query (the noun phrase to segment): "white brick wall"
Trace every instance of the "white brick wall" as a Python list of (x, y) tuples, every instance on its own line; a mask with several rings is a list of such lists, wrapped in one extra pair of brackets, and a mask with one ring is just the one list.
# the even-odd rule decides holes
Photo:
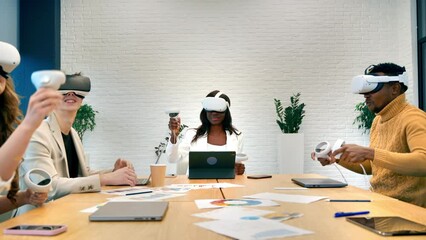
[[(183, 123), (193, 127), (199, 124), (198, 116), (201, 109), (200, 101), (211, 90), (220, 89), (231, 97), (232, 104), (231, 109), (234, 123), (245, 135), (245, 150), (251, 158), (246, 164), (248, 173), (277, 173), (276, 135), (281, 133), (275, 122), (274, 98), (280, 98), (287, 104), (292, 93), (301, 92), (303, 102), (307, 104), (306, 115), (301, 130), (305, 135), (305, 173), (316, 173), (340, 179), (340, 175), (334, 167), (321, 167), (319, 163), (310, 160), (309, 153), (316, 143), (322, 140), (333, 141), (338, 138), (344, 138), (348, 142), (368, 145), (368, 138), (352, 125), (354, 117), (354, 104), (363, 101), (363, 96), (350, 94), (350, 81), (353, 76), (361, 73), (369, 64), (390, 61), (405, 65), (411, 75), (413, 66), (410, 0), (308, 1), (289, 0), (241, 1), (186, 1), (170, 0), (156, 1), (134, 0), (93, 0), (89, 1), (62, 1), (61, 49), (62, 53), (62, 69), (68, 72), (81, 72), (92, 78), (92, 93), (85, 100), (99, 111), (95, 132), (86, 134), (84, 143), (93, 168), (105, 168), (111, 166), (116, 157), (124, 157), (133, 161), (139, 174), (148, 174), (149, 165), (154, 159), (154, 149), (167, 133), (168, 118), (164, 112), (169, 107), (180, 107)], [(343, 171), (350, 184), (364, 186), (365, 182), (362, 176)], [(413, 88), (408, 91), (409, 100), (413, 100)]]

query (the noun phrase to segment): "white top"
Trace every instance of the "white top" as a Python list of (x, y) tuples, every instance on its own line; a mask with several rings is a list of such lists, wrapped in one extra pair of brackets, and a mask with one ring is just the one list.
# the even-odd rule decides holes
[(227, 150), (227, 146), (225, 145), (217, 145), (209, 144), (209, 142), (207, 145), (207, 149), (205, 150), (210, 151), (225, 151)]
[(184, 135), (184, 137), (175, 144), (173, 144), (169, 141), (166, 149), (166, 153), (167, 159), (170, 163), (174, 163), (182, 161), (188, 162), (189, 151), (234, 151), (237, 153), (242, 153), (243, 149), (243, 134), (238, 135), (234, 133), (230, 134), (230, 132), (226, 130), (226, 144), (222, 146), (212, 145), (207, 143), (207, 134), (199, 138), (198, 138), (196, 142), (192, 143), (192, 140), (196, 133), (196, 129), (188, 129)]

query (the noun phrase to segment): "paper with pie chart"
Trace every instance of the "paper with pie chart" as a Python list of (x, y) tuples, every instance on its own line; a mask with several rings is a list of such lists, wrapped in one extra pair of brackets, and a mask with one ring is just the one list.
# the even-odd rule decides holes
[(261, 199), (200, 199), (195, 201), (196, 204), (199, 209), (211, 208), (232, 207), (246, 207), (275, 206), (279, 206), (279, 204), (271, 200)]

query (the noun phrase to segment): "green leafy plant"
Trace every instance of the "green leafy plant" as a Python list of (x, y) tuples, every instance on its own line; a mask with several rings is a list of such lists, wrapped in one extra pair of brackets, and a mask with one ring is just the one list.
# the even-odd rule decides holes
[[(158, 162), (158, 159), (161, 157), (162, 153), (165, 153), (167, 145), (168, 142), (170, 137), (165, 137), (165, 141), (160, 142), (158, 146), (156, 147), (155, 148), (155, 153), (157, 157), (157, 161), (155, 162)], [(180, 140), (180, 138), (182, 138), (181, 132), (186, 128), (188, 127), (187, 125), (183, 124), (181, 124), (179, 128), (178, 136)]]
[(360, 103), (356, 104), (355, 108), (355, 112), (359, 113), (358, 114), (354, 120), (353, 122), (354, 126), (356, 124), (358, 128), (358, 129), (362, 129), (364, 131), (361, 133), (365, 134), (369, 133), (372, 123), (375, 117), (375, 114), (370, 111), (364, 101)]
[(83, 137), (84, 133), (88, 130), (93, 131), (96, 125), (95, 119), (95, 115), (99, 112), (94, 110), (92, 106), (88, 104), (83, 104), (78, 111), (75, 120), (73, 124), (73, 127), (77, 132), (81, 140)]
[(278, 118), (276, 121), (280, 128), (283, 133), (298, 133), (300, 126), (305, 115), (304, 109), (305, 105), (304, 103), (299, 103), (300, 95), (302, 94), (298, 93), (290, 97), (290, 101), (291, 103), (289, 107), (284, 108), (280, 99), (274, 99), (276, 109), (277, 117)]

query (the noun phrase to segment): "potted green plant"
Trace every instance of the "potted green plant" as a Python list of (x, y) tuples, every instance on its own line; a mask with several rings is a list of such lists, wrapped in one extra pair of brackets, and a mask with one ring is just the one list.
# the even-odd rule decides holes
[(370, 130), (373, 121), (375, 117), (375, 114), (370, 111), (365, 103), (366, 102), (361, 102), (355, 105), (355, 113), (356, 111), (358, 115), (355, 118), (353, 122), (354, 126), (356, 124), (358, 128), (358, 129), (362, 129), (362, 133), (364, 134), (368, 134)]
[(277, 141), (278, 145), (277, 158), (280, 173), (290, 174), (303, 173), (304, 145), (304, 134), (299, 132), (302, 121), (305, 115), (305, 104), (300, 102), (301, 93), (291, 95), (290, 100), (290, 105), (284, 108), (284, 107), (280, 99), (274, 99), (275, 108), (277, 115), (276, 123), (277, 123), (282, 133), (278, 135)]
[(98, 111), (94, 110), (92, 106), (88, 104), (83, 104), (78, 111), (75, 120), (73, 124), (73, 127), (77, 132), (81, 140), (82, 138), (83, 140), (83, 135), (87, 130), (92, 131), (93, 131), (96, 125), (95, 118)]
[(283, 133), (298, 133), (300, 126), (305, 115), (304, 109), (305, 105), (304, 103), (299, 103), (301, 94), (297, 93), (290, 97), (290, 106), (284, 108), (280, 99), (274, 99), (276, 111), (278, 119), (276, 121), (280, 128)]

